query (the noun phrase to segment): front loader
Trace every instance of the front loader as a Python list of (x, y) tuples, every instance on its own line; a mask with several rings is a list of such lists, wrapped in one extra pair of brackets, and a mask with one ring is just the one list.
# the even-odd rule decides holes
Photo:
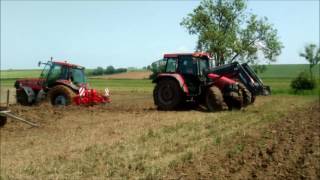
[(219, 75), (222, 76), (230, 78), (240, 83), (240, 87), (241, 87), (244, 99), (244, 105), (247, 105), (253, 102), (254, 102), (256, 96), (261, 95), (269, 95), (271, 94), (271, 90), (269, 86), (265, 86), (261, 79), (260, 79), (251, 67), (246, 63), (241, 64), (237, 62), (233, 62), (233, 63), (223, 65), (215, 67), (209, 69), (207, 73), (214, 73)]

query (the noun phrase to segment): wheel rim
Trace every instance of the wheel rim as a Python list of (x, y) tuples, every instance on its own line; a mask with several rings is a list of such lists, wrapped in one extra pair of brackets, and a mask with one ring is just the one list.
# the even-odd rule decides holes
[(55, 98), (54, 103), (56, 105), (66, 105), (67, 104), (67, 100), (63, 95), (59, 95)]
[(160, 91), (160, 98), (165, 101), (172, 101), (174, 98), (174, 93), (172, 87), (168, 86), (165, 86), (161, 88)]

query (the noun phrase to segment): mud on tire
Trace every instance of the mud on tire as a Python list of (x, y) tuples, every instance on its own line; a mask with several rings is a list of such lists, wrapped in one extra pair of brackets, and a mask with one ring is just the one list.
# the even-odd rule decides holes
[(225, 110), (227, 109), (227, 106), (225, 102), (222, 94), (219, 88), (215, 86), (210, 86), (212, 87), (208, 88), (205, 98), (205, 103), (208, 110), (209, 111), (211, 112)]
[(164, 79), (157, 83), (153, 92), (153, 96), (155, 105), (157, 106), (159, 110), (172, 110), (178, 108), (183, 98), (181, 97), (183, 96), (182, 91), (179, 85), (175, 80), (169, 79)]
[(245, 84), (239, 83), (239, 87), (241, 91), (243, 99), (243, 106), (247, 106), (252, 103), (253, 103), (252, 100), (252, 95), (250, 91), (243, 85)]
[(229, 110), (236, 109), (238, 110), (242, 108), (243, 104), (243, 99), (241, 91), (240, 92), (234, 91), (232, 91), (228, 93), (224, 98)]
[(52, 105), (69, 105), (73, 103), (73, 99), (76, 95), (71, 89), (63, 85), (58, 85), (54, 87), (49, 91), (48, 96)]

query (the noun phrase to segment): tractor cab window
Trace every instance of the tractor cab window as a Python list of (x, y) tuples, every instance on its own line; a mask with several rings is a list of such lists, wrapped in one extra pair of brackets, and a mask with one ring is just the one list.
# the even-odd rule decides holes
[(40, 78), (46, 79), (49, 73), (51, 66), (51, 64), (46, 64), (40, 75)]
[(71, 71), (71, 81), (76, 84), (78, 84), (85, 83), (86, 81), (84, 71), (84, 69), (73, 68)]
[(208, 70), (210, 68), (208, 60), (202, 59), (197, 60), (199, 61), (199, 75), (202, 76), (205, 70)]
[(176, 72), (177, 64), (177, 60), (174, 58), (169, 58), (167, 59), (166, 72)]
[(179, 60), (179, 68), (178, 68), (180, 73), (183, 74), (196, 75), (197, 73), (197, 59), (196, 59), (191, 56), (181, 56)]
[(54, 64), (50, 72), (48, 77), (48, 81), (55, 81), (60, 78), (60, 77), (62, 73), (62, 69), (61, 65), (55, 64)]

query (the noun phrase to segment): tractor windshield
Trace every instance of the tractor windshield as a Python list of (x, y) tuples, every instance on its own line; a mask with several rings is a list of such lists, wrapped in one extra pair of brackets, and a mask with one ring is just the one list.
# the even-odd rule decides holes
[(46, 79), (49, 73), (51, 66), (51, 64), (46, 64), (40, 75), (41, 80), (42, 79)]
[(208, 70), (210, 68), (210, 64), (208, 60), (206, 59), (197, 58), (199, 62), (199, 74), (202, 75), (203, 75), (204, 71)]
[(77, 84), (81, 84), (86, 83), (86, 78), (84, 73), (84, 69), (74, 68), (72, 68), (71, 71), (71, 78), (73, 83)]

